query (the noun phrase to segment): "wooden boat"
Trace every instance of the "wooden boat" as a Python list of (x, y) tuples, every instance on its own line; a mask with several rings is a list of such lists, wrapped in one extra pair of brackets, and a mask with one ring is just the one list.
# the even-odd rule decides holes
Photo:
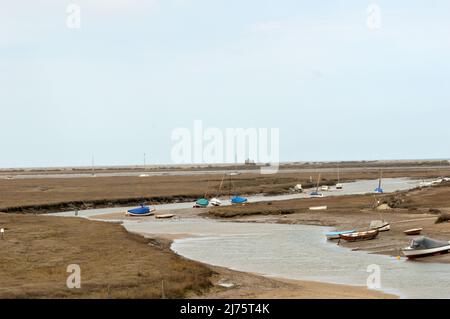
[(409, 247), (404, 248), (402, 251), (405, 256), (411, 259), (416, 258), (439, 254), (441, 253), (445, 253), (449, 252), (450, 248), (450, 241), (441, 241), (422, 236), (417, 238), (413, 239)]
[(329, 232), (325, 234), (328, 240), (330, 240), (339, 239), (341, 234), (345, 235), (346, 234), (354, 233), (356, 231), (354, 230), (346, 230), (348, 231), (343, 231)]
[(339, 237), (340, 239), (344, 239), (344, 240), (353, 242), (356, 241), (370, 240), (374, 239), (378, 236), (379, 232), (378, 230), (368, 230), (370, 231), (355, 232), (347, 234), (340, 234)]
[(141, 207), (133, 209), (128, 210), (126, 214), (129, 216), (150, 216), (154, 214), (154, 212), (156, 209), (145, 206), (142, 205)]
[(388, 222), (381, 220), (375, 220), (371, 222), (369, 228), (371, 230), (377, 230), (381, 232), (384, 231), (389, 231), (390, 229), (390, 225)]
[(410, 236), (415, 235), (420, 235), (420, 234), (423, 229), (424, 228), (412, 228), (414, 229), (409, 229), (404, 231), (405, 234)]
[(155, 218), (160, 219), (167, 219), (171, 218), (175, 216), (174, 214), (158, 214), (160, 215), (155, 215)]

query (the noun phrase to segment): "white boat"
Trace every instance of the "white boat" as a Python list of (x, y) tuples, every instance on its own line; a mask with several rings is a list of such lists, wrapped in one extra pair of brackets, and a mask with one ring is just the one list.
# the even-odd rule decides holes
[(426, 237), (420, 237), (413, 239), (409, 247), (404, 248), (402, 251), (405, 256), (409, 258), (414, 258), (423, 257), (440, 253), (447, 253), (450, 249), (450, 241), (442, 241), (436, 240)]
[(371, 221), (369, 228), (369, 229), (373, 230), (377, 230), (381, 232), (384, 231), (389, 231), (390, 229), (390, 225), (389, 223), (382, 220), (373, 220), (375, 221)]
[(210, 200), (210, 204), (213, 206), (221, 206), (222, 204), (222, 203), (218, 198), (214, 198)]
[(324, 185), (322, 186), (321, 187), (321, 191), (329, 191), (330, 190), (329, 186), (325, 185)]
[(339, 189), (343, 189), (343, 185), (340, 181), (340, 169), (338, 164), (337, 171), (337, 185), (336, 183), (335, 188), (339, 190)]
[(309, 210), (317, 211), (320, 210), (327, 210), (327, 206), (316, 206), (314, 207), (309, 207)]
[(140, 174), (139, 177), (149, 177), (149, 175), (147, 174)]
[(342, 183), (338, 183), (335, 185), (336, 189), (343, 189), (343, 184)]
[(302, 192), (303, 191), (302, 186), (302, 184), (298, 184), (294, 186), (294, 191), (298, 192)]
[(155, 218), (160, 219), (167, 219), (171, 218), (175, 216), (174, 214), (158, 214), (160, 215), (155, 215)]

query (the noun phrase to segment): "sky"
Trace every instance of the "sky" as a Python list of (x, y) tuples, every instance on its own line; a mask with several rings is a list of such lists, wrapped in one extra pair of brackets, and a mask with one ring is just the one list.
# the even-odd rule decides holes
[[(0, 0), (0, 167), (75, 166), (91, 165), (92, 156), (96, 165), (141, 165), (146, 152), (146, 164), (172, 163), (173, 133), (178, 127), (193, 130), (194, 121), (201, 121), (204, 128), (279, 128), (279, 155), (281, 161), (310, 161), (449, 158), (450, 126), (446, 123), (450, 118), (450, 2), (445, 0), (404, 0), (394, 1), (334, 0), (314, 1), (292, 0), (62, 0), (10, 1)], [(80, 9), (80, 29), (67, 24), (73, 16), (71, 3)]]

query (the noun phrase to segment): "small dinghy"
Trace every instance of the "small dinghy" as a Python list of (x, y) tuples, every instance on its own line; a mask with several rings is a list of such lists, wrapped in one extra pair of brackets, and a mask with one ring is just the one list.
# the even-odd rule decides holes
[(142, 205), (141, 207), (133, 209), (127, 211), (127, 215), (132, 216), (149, 216), (154, 214), (155, 209), (145, 206)]
[(431, 255), (443, 253), (447, 253), (450, 249), (450, 241), (444, 241), (436, 240), (423, 236), (413, 239), (409, 247), (404, 248), (402, 251), (405, 256), (412, 259), (414, 258), (423, 257)]
[(349, 230), (345, 231), (341, 231), (331, 232), (326, 233), (326, 236), (328, 240), (330, 240), (339, 239), (341, 234), (345, 235), (346, 234), (354, 233), (356, 231), (354, 230)]
[(355, 232), (347, 234), (340, 234), (339, 237), (341, 239), (352, 242), (357, 241), (370, 240), (375, 239), (378, 235), (379, 231), (377, 230), (368, 230), (370, 231)]
[(381, 232), (384, 231), (389, 231), (390, 229), (390, 225), (388, 222), (381, 220), (373, 220), (375, 221), (371, 221), (369, 228), (371, 230), (377, 230)]
[(412, 228), (414, 229), (409, 229), (404, 231), (405, 234), (410, 236), (415, 235), (420, 235), (420, 234), (423, 229), (424, 228)]
[(222, 203), (219, 199), (215, 198), (212, 198), (210, 202), (212, 206), (217, 206), (215, 207), (220, 206), (222, 205)]
[(171, 218), (175, 216), (174, 214), (158, 214), (160, 215), (155, 215), (155, 218), (160, 219), (167, 219)]
[(248, 201), (247, 198), (242, 197), (238, 196), (236, 196), (232, 198), (231, 201), (232, 204), (242, 204), (247, 202)]
[(197, 200), (194, 205), (194, 208), (200, 208), (207, 207), (209, 205), (209, 201), (205, 198), (201, 198)]

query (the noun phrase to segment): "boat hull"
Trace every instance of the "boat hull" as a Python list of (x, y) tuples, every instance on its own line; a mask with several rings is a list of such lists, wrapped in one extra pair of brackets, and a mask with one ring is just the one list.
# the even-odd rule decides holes
[(356, 231), (354, 230), (350, 230), (348, 231), (332, 232), (326, 233), (326, 236), (328, 240), (332, 240), (339, 239), (341, 234), (348, 234), (353, 233)]
[(378, 230), (370, 230), (372, 231), (360, 232), (356, 232), (348, 234), (341, 234), (339, 235), (340, 239), (342, 239), (351, 242), (369, 240), (375, 239), (378, 236), (379, 232)]
[(406, 248), (402, 250), (403, 254), (407, 257), (411, 259), (417, 258), (424, 257), (440, 253), (447, 253), (450, 249), (450, 241), (449, 244), (445, 246), (435, 248), (423, 249), (414, 249)]
[(424, 228), (415, 228), (417, 229), (413, 229), (405, 230), (404, 233), (409, 236), (417, 235), (421, 235), (420, 234), (423, 229)]
[(140, 208), (134, 209), (131, 210), (128, 210), (126, 214), (129, 216), (135, 216), (133, 217), (142, 216), (149, 216), (153, 215), (156, 209), (152, 208), (144, 207)]

